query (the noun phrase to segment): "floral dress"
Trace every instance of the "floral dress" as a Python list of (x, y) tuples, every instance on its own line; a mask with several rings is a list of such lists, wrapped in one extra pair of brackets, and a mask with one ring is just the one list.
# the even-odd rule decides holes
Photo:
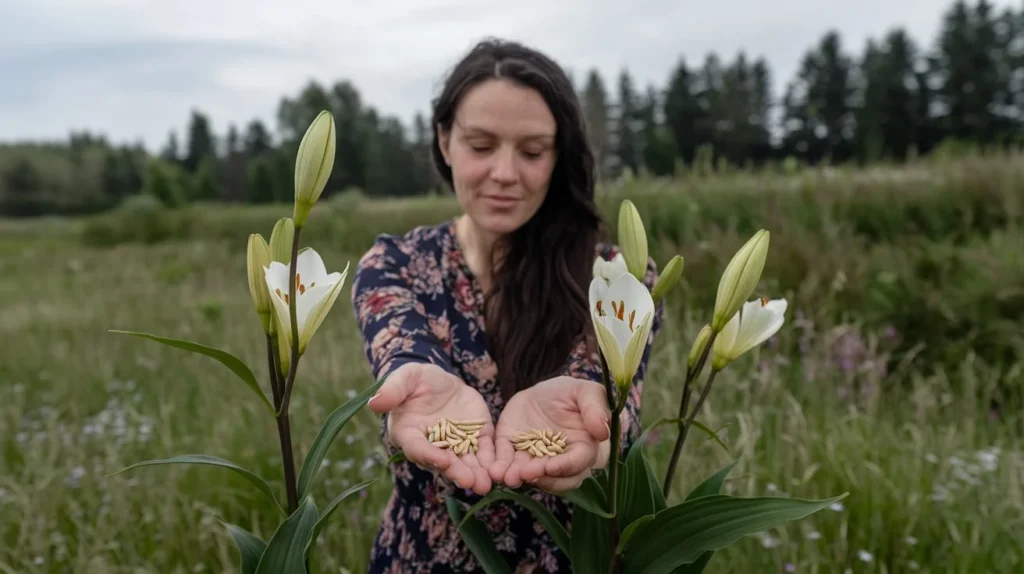
[[(454, 232), (454, 219), (437, 225), (417, 227), (403, 236), (381, 235), (358, 263), (352, 287), (354, 313), (362, 333), (365, 352), (376, 380), (408, 362), (432, 363), (458, 377), (481, 393), (496, 423), (505, 402), (496, 381), (496, 366), (487, 351), (483, 315), (484, 296), (465, 260)], [(449, 516), (443, 499), (449, 495), (472, 505), (480, 496), (458, 487), (441, 476), (403, 459), (391, 466), (394, 487), (372, 550), (369, 571), (375, 573), (481, 572), (477, 559), (462, 541)], [(569, 561), (528, 510), (510, 502), (498, 501), (475, 514), (490, 531), (498, 549), (516, 572), (570, 572)], [(641, 433), (639, 413), (642, 384), (652, 345), (661, 323), (663, 307), (657, 306), (651, 334), (626, 406), (630, 421), (623, 442), (624, 452)], [(588, 354), (581, 340), (559, 374), (601, 382), (600, 362), (596, 352)], [(569, 528), (572, 507), (558, 497), (537, 490), (529, 493), (548, 508)], [(615, 246), (600, 245), (597, 252), (608, 261), (619, 251)], [(644, 282), (651, 289), (658, 272), (651, 260)], [(398, 450), (384, 438), (389, 456)], [(382, 418), (382, 439), (386, 428), (386, 413)]]

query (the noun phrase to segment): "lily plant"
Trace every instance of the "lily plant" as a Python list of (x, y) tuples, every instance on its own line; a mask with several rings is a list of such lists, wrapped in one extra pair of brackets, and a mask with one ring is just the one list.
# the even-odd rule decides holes
[(214, 359), (239, 378), (260, 401), (276, 424), (280, 445), (285, 498), (284, 505), (268, 480), (232, 461), (203, 454), (191, 454), (138, 462), (113, 474), (146, 466), (172, 464), (214, 465), (237, 473), (264, 494), (281, 519), (270, 539), (264, 540), (239, 525), (221, 520), (238, 547), (241, 574), (307, 574), (312, 549), (329, 517), (345, 499), (369, 486), (374, 480), (364, 481), (341, 492), (321, 508), (310, 493), (330, 445), (352, 417), (363, 407), (384, 381), (378, 380), (332, 412), (324, 421), (308, 449), (297, 475), (289, 415), (290, 400), (297, 381), (297, 368), (316, 332), (323, 324), (345, 283), (349, 267), (330, 273), (320, 254), (310, 247), (300, 248), (300, 235), (331, 174), (335, 159), (335, 122), (329, 111), (323, 111), (313, 120), (302, 139), (297, 153), (295, 172), (295, 199), (292, 216), (277, 220), (268, 243), (258, 232), (249, 236), (247, 250), (248, 289), (266, 342), (268, 398), (254, 371), (239, 358), (225, 350), (204, 344), (134, 331), (115, 330), (111, 332), (141, 337)]
[[(460, 532), (487, 574), (512, 574), (481, 523), (472, 515), (496, 500), (512, 499), (531, 511), (571, 561), (573, 572), (649, 574), (702, 572), (715, 553), (743, 537), (808, 516), (846, 497), (847, 493), (821, 500), (772, 497), (746, 498), (721, 494), (722, 485), (740, 459), (736, 459), (692, 488), (682, 501), (674, 498), (671, 487), (683, 444), (691, 427), (701, 428), (724, 446), (718, 435), (696, 420), (718, 373), (738, 358), (776, 334), (785, 322), (786, 299), (751, 299), (765, 264), (770, 234), (760, 229), (732, 258), (721, 277), (711, 322), (700, 329), (687, 356), (678, 417), (661, 419), (651, 423), (624, 453), (620, 445), (620, 417), (649, 339), (655, 310), (681, 278), (684, 262), (679, 254), (671, 258), (651, 291), (641, 282), (648, 267), (646, 231), (636, 206), (628, 199), (620, 204), (618, 232), (623, 251), (610, 260), (595, 259), (589, 293), (591, 319), (598, 346), (611, 420), (610, 456), (605, 469), (586, 479), (580, 488), (560, 495), (574, 505), (570, 525), (563, 524), (522, 489), (496, 488), (467, 510), (452, 498), (447, 501), (449, 513), (459, 526)], [(648, 432), (663, 424), (675, 425), (677, 434), (672, 457), (661, 481), (643, 449)], [(696, 402), (691, 407), (691, 397), (710, 356), (711, 367)]]

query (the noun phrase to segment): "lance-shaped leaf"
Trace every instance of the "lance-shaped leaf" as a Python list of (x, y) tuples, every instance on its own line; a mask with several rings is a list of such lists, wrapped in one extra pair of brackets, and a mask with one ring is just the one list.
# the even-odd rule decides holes
[(633, 444), (626, 456), (623, 468), (620, 473), (618, 506), (620, 527), (627, 527), (642, 517), (655, 514), (666, 508), (667, 504), (658, 480), (650, 463), (643, 450), (648, 434), (658, 426), (669, 423), (677, 422), (681, 419), (666, 417), (656, 421), (647, 428)]
[(445, 500), (448, 513), (454, 524), (461, 525), (456, 527), (463, 540), (470, 549), (486, 574), (512, 574), (512, 570), (497, 549), (491, 534), (481, 522), (472, 516), (464, 522), (464, 516), (465, 512), (458, 501), (451, 496), (447, 496)]
[(256, 571), (256, 574), (306, 574), (306, 552), (307, 544), (318, 517), (317, 509), (311, 497), (307, 497), (300, 504), (299, 508), (280, 525), (269, 542)]
[(126, 334), (149, 339), (177, 348), (207, 356), (218, 361), (238, 376), (252, 391), (258, 395), (272, 415), (277, 413), (270, 401), (262, 390), (253, 373), (241, 360), (226, 351), (197, 343), (138, 332), (119, 330), (110, 330), (111, 333)]
[(732, 544), (741, 538), (790, 521), (806, 517), (846, 497), (845, 493), (839, 496), (823, 500), (805, 500), (779, 497), (741, 498), (718, 494), (700, 497), (666, 509), (639, 527), (631, 538), (624, 551), (624, 571), (639, 574), (651, 574), (669, 572), (678, 567), (696, 561), (706, 552), (718, 550)]
[(301, 468), (297, 485), (298, 499), (304, 498), (324, 459), (333, 440), (347, 423), (368, 401), (383, 383), (384, 379), (380, 379), (373, 385), (335, 410), (327, 419), (318, 432), (312, 443)]
[(590, 512), (585, 508), (576, 507), (573, 511), (571, 525), (571, 551), (570, 556), (573, 573), (603, 573), (608, 571), (613, 549), (610, 545), (609, 535), (611, 519), (600, 516)]
[(344, 491), (329, 503), (321, 513), (314, 526), (307, 541), (306, 550), (305, 549), (307, 561), (311, 551), (319, 535), (330, 516), (343, 501), (351, 495), (362, 490), (377, 480), (371, 479), (355, 485)]
[[(734, 466), (738, 463), (738, 458), (705, 480), (692, 490), (686, 499), (687, 501), (704, 496), (719, 494), (726, 478)], [(714, 551), (706, 551), (696, 561), (679, 567), (672, 571), (675, 574), (701, 574), (715, 553)]]
[(583, 508), (592, 513), (605, 518), (610, 518), (613, 516), (610, 512), (604, 487), (593, 477), (587, 477), (579, 487), (573, 490), (562, 493), (560, 497), (568, 501), (578, 507)]
[(541, 524), (556, 544), (567, 556), (570, 552), (570, 540), (567, 531), (554, 515), (543, 505), (536, 500), (521, 492), (504, 489), (497, 489), (491, 491), (475, 504), (467, 510), (460, 527), (480, 509), (499, 500), (508, 500), (516, 502), (528, 509)]
[(245, 478), (267, 496), (281, 512), (286, 512), (279, 502), (269, 484), (256, 474), (247, 469), (229, 461), (213, 456), (197, 454), (190, 454), (161, 459), (157, 459), (140, 462), (129, 466), (108, 476), (115, 476), (124, 472), (138, 468), (148, 466), (175, 464), (190, 464), (215, 466), (230, 469)]
[(255, 574), (257, 567), (266, 548), (266, 543), (262, 540), (249, 532), (236, 525), (221, 521), (232, 536), (240, 555), (240, 568), (241, 574)]

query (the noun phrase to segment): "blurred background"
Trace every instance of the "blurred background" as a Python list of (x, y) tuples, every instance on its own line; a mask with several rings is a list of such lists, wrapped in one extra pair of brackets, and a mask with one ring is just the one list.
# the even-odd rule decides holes
[[(490, 36), (519, 40), (548, 53), (572, 73), (600, 170), (599, 197), (613, 232), (618, 201), (629, 196), (641, 211), (659, 265), (678, 252), (687, 259), (683, 281), (667, 300), (668, 314), (645, 389), (644, 421), (675, 414), (690, 342), (711, 314), (718, 278), (734, 251), (760, 227), (773, 232), (768, 261), (756, 295), (789, 299), (787, 323), (773, 339), (721, 375), (699, 420), (719, 434), (688, 439), (674, 495), (682, 498), (700, 479), (739, 456), (726, 490), (737, 495), (818, 498), (851, 492), (841, 505), (741, 542), (715, 556), (706, 572), (1016, 572), (1024, 569), (1024, 427), (1021, 417), (1024, 358), (1024, 2), (936, 0), (760, 3), (752, 0), (474, 3), (452, 0), (360, 4), (306, 0), (263, 5), (237, 1), (7, 0), (0, 11), (0, 573), (169, 573), (238, 571), (237, 554), (219, 519), (231, 521), (267, 538), (277, 522), (271, 506), (246, 482), (218, 468), (152, 467), (108, 477), (134, 461), (186, 453), (211, 453), (254, 469), (283, 493), (276, 429), (253, 397), (213, 361), (107, 330), (139, 330), (222, 347), (243, 358), (265, 380), (263, 336), (248, 294), (245, 241), (291, 213), (294, 160), (301, 134), (321, 109), (331, 109), (338, 126), (336, 166), (301, 241), (321, 252), (330, 272), (356, 262), (378, 233), (400, 233), (459, 213), (430, 165), (429, 107), (448, 69), (478, 40)], [(379, 478), (363, 497), (346, 502), (319, 539), (313, 567), (322, 572), (363, 572), (390, 488), (373, 413), (363, 412), (332, 445), (315, 493), (322, 500), (363, 479)], [(371, 382), (346, 290), (309, 349), (292, 403), (294, 437), (300, 458), (326, 415)], [(647, 447), (662, 473), (675, 438), (654, 433)]]

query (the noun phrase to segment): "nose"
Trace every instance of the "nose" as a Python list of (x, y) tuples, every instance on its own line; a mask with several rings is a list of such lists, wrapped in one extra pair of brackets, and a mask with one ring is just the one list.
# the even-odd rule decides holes
[(499, 183), (508, 184), (514, 183), (516, 178), (514, 150), (504, 149), (494, 155), (494, 165), (492, 166), (491, 175), (492, 179)]

